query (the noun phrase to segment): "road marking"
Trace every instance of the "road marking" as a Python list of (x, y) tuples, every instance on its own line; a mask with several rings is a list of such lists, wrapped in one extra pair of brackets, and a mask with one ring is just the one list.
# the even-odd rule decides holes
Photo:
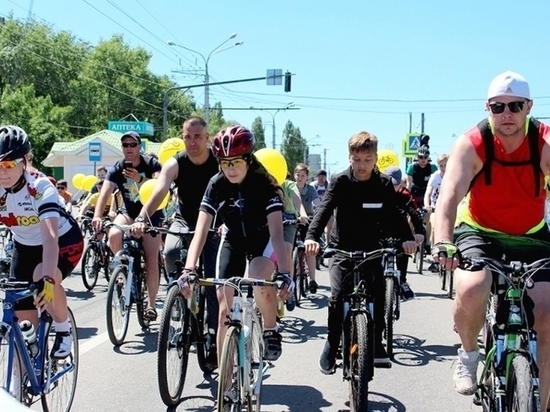
[(79, 355), (82, 355), (90, 351), (105, 342), (109, 340), (108, 334), (109, 333), (105, 332), (89, 340), (83, 344), (79, 346)]

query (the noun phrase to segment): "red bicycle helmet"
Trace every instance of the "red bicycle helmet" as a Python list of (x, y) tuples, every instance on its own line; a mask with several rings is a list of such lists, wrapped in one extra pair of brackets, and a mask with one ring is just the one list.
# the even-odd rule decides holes
[(255, 143), (255, 138), (253, 133), (248, 128), (238, 125), (234, 125), (221, 130), (214, 138), (212, 148), (214, 155), (219, 159), (223, 159), (248, 155), (252, 153)]

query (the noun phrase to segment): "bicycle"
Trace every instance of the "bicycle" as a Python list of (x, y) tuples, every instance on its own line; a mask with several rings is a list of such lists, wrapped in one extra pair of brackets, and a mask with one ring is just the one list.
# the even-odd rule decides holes
[(302, 239), (300, 237), (299, 232), (297, 232), (295, 243), (295, 247), (293, 251), (294, 283), (295, 281), (294, 298), (296, 306), (301, 306), (300, 302), (302, 298), (307, 298), (309, 291), (309, 282), (310, 280), (306, 254), (305, 253), (305, 246)]
[[(214, 369), (207, 362), (207, 354), (215, 345), (215, 334), (210, 331), (205, 320), (207, 316), (206, 295), (205, 286), (200, 286), (193, 290), (193, 297), (186, 303), (176, 284), (172, 282), (166, 297), (160, 321), (157, 348), (157, 364), (159, 391), (162, 399), (166, 406), (177, 406), (185, 383), (191, 343), (195, 345), (197, 357), (200, 369), (205, 373), (211, 373)], [(193, 236), (194, 232), (189, 230), (173, 232), (163, 228), (155, 228), (160, 232), (188, 238)], [(171, 278), (177, 278), (184, 268), (183, 262), (177, 261), (175, 273), (171, 273)], [(202, 280), (202, 258), (198, 270), (198, 275)], [(188, 246), (188, 241), (183, 243)]]
[[(84, 252), (81, 264), (81, 273), (84, 286), (89, 291), (93, 289), (97, 283), (100, 270), (102, 270), (108, 283), (110, 279), (109, 272), (111, 259), (114, 257), (107, 243), (107, 237), (105, 229), (99, 232), (103, 234), (102, 239), (98, 239), (95, 234), (89, 239), (88, 244)], [(105, 218), (103, 225), (107, 224), (109, 220)]]
[(344, 278), (344, 282), (350, 276), (354, 279), (351, 293), (344, 295), (343, 324), (341, 343), (343, 376), (349, 383), (350, 401), (350, 411), (355, 412), (363, 412), (368, 410), (368, 386), (374, 375), (374, 350), (375, 346), (374, 337), (374, 296), (368, 291), (365, 277), (361, 269), (362, 265), (370, 260), (396, 254), (397, 250), (393, 248), (382, 248), (369, 252), (359, 251), (351, 252), (333, 248), (327, 248), (324, 253), (324, 257), (328, 258), (339, 255), (354, 262), (354, 267)]
[(401, 249), (398, 245), (398, 241), (394, 239), (389, 239), (383, 243), (388, 248), (393, 249), (393, 252), (388, 251), (383, 254), (383, 260), (385, 287), (384, 317), (385, 321), (384, 337), (386, 341), (387, 353), (390, 358), (393, 358), (393, 323), (400, 319), (401, 274), (397, 267), (397, 263), (396, 259)]
[(111, 222), (106, 224), (105, 228), (114, 227), (123, 232), (123, 240), (122, 249), (114, 256), (112, 265), (113, 269), (109, 283), (107, 295), (106, 320), (109, 339), (113, 345), (119, 346), (123, 343), (128, 330), (130, 313), (133, 304), (135, 304), (138, 321), (143, 331), (149, 327), (150, 321), (145, 315), (145, 310), (147, 306), (147, 294), (146, 275), (144, 261), (144, 253), (140, 239), (131, 237), (131, 225), (119, 225)]
[(37, 284), (18, 281), (1, 281), (0, 286), (0, 300), (3, 306), (3, 312), (0, 324), (0, 386), (10, 393), (19, 403), (29, 406), (36, 402), (39, 396), (43, 411), (61, 411), (68, 412), (71, 407), (75, 394), (79, 365), (79, 353), (77, 327), (72, 311), (68, 308), (69, 320), (73, 342), (70, 355), (64, 359), (57, 359), (52, 357), (50, 351), (54, 344), (55, 338), (55, 331), (51, 316), (45, 311), (41, 312), (36, 332), (37, 340), (33, 350), (26, 342), (21, 327), (15, 314), (14, 304), (23, 299), (33, 296), (37, 289)]
[(485, 356), (484, 366), (478, 381), (478, 387), (474, 396), (474, 404), (482, 407), (484, 411), (510, 411), (527, 412), (538, 411), (540, 406), (539, 381), (539, 369), (537, 365), (537, 336), (531, 327), (534, 322), (533, 303), (526, 293), (526, 289), (533, 287), (531, 277), (536, 271), (550, 266), (550, 258), (545, 258), (529, 264), (515, 261), (506, 264), (500, 260), (487, 257), (473, 258), (461, 257), (461, 265), (482, 265), (488, 267), (494, 275), (491, 296), (488, 302), (483, 337)]
[(86, 240), (86, 237), (93, 238), (94, 234), (94, 231), (92, 225), (92, 221), (94, 212), (95, 211), (91, 210), (90, 211), (86, 211), (80, 222), (80, 228), (83, 236)]

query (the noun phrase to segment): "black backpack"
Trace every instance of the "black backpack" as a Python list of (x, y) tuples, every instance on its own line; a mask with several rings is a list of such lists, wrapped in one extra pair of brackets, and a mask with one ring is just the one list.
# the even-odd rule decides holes
[(491, 130), (488, 119), (482, 121), (476, 126), (481, 134), (486, 153), (486, 158), (482, 170), (474, 178), (472, 185), (479, 174), (484, 173), (486, 185), (491, 185), (491, 170), (492, 162), (495, 161), (503, 166), (508, 167), (532, 165), (535, 179), (535, 197), (539, 197), (541, 186), (540, 177), (542, 173), (540, 166), (541, 157), (538, 145), (539, 139), (539, 135), (540, 121), (531, 118), (529, 120), (527, 137), (529, 141), (530, 159), (525, 161), (513, 162), (500, 160), (495, 158), (494, 147), (494, 136)]

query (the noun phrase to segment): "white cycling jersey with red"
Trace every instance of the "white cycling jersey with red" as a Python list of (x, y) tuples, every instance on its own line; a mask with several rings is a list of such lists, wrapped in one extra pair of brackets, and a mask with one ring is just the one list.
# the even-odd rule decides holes
[(35, 178), (25, 171), (25, 182), (13, 192), (0, 187), (0, 223), (8, 227), (13, 234), (15, 241), (21, 244), (31, 246), (37, 246), (42, 244), (40, 226), (40, 221), (50, 218), (59, 218), (58, 235), (60, 237), (69, 231), (72, 226), (64, 209), (64, 203), (58, 195), (57, 191), (48, 178), (44, 177)]

